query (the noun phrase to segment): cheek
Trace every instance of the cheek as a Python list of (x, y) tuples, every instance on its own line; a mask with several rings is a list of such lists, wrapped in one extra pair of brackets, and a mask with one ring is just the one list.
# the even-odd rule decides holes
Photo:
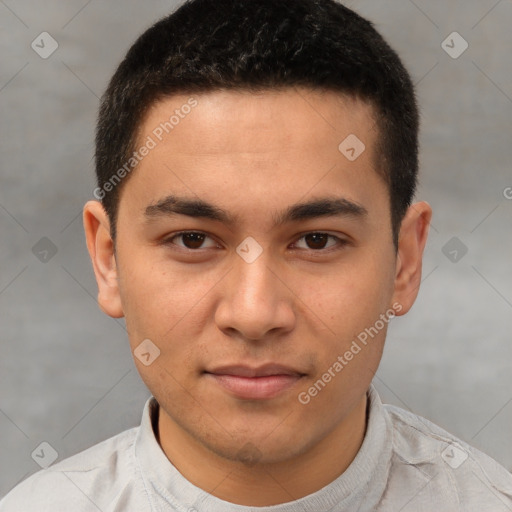
[(343, 339), (356, 335), (361, 330), (371, 325), (388, 309), (393, 290), (393, 274), (394, 266), (368, 255), (355, 261), (348, 261), (339, 265), (336, 270), (324, 276), (312, 278), (302, 278), (296, 281), (301, 283), (297, 289), (296, 294), (327, 328)]
[(393, 290), (393, 267), (391, 258), (388, 262), (371, 254), (361, 254), (357, 261), (346, 261), (346, 265), (340, 265), (336, 272), (320, 279), (302, 281), (302, 286), (298, 294), (306, 305), (305, 314), (320, 327), (322, 332), (316, 333), (321, 342), (317, 343), (315, 352), (318, 358), (315, 376), (307, 385), (319, 384), (311, 390), (311, 394), (306, 388), (307, 398), (319, 393), (314, 406), (308, 409), (312, 411), (317, 407), (329, 407), (340, 400), (356, 400), (361, 392), (369, 386), (381, 358), (388, 322), (380, 318), (388, 312)]
[(133, 343), (140, 339), (148, 338), (158, 340), (162, 340), (174, 336), (174, 332), (180, 332), (187, 328), (192, 334), (201, 326), (202, 320), (201, 311), (204, 300), (217, 280), (203, 272), (198, 280), (197, 271), (193, 272), (172, 266), (169, 261), (160, 261), (149, 264), (150, 258), (141, 251), (140, 255), (132, 254), (129, 260), (119, 266), (121, 297), (125, 314), (127, 327)]

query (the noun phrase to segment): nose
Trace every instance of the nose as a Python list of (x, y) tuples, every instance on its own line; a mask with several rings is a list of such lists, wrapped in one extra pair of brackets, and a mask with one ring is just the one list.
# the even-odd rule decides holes
[(293, 294), (286, 282), (284, 275), (280, 275), (277, 265), (273, 264), (265, 250), (255, 261), (248, 263), (237, 256), (235, 266), (222, 282), (220, 290), (221, 296), (215, 315), (215, 320), (218, 328), (228, 335), (251, 341), (265, 340), (270, 337), (275, 338), (294, 329), (296, 316), (293, 305)]

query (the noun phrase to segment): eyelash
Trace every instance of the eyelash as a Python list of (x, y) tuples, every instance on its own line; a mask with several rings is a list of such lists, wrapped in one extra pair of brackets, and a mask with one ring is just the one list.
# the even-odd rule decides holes
[[(303, 234), (296, 240), (298, 241), (303, 239), (309, 235), (327, 235), (331, 239), (336, 239), (336, 246), (331, 246), (326, 248), (316, 249), (299, 249), (317, 253), (322, 253), (329, 252), (333, 250), (340, 249), (349, 244), (347, 240), (343, 239), (331, 234), (319, 231), (311, 231)], [(173, 240), (187, 234), (197, 234), (202, 235), (213, 240), (207, 233), (199, 231), (182, 231), (176, 233), (162, 242), (165, 245), (173, 245), (191, 253), (195, 252), (199, 253), (204, 248), (193, 249), (175, 244)]]

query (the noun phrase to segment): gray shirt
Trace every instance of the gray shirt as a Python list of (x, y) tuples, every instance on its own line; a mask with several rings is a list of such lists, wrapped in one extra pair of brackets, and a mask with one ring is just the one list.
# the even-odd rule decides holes
[(371, 512), (457, 512), (512, 512), (512, 475), (492, 459), (423, 418), (399, 408), (383, 404), (372, 385), (369, 390), (369, 418), (364, 441), (357, 455), (346, 471), (327, 486), (299, 500), (269, 507), (247, 507), (233, 504), (212, 496), (186, 480), (170, 462), (156, 440), (153, 427), (158, 417), (158, 404), (152, 396), (145, 405), (140, 427), (130, 429), (33, 475), (13, 489), (0, 503), (0, 512), (99, 512), (159, 512), (168, 511), (191, 512), (324, 512)]

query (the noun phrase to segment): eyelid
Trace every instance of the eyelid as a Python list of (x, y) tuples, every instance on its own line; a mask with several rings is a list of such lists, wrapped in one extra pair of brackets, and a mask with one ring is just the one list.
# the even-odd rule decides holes
[(164, 245), (170, 245), (178, 247), (180, 250), (184, 250), (190, 252), (199, 252), (206, 249), (211, 249), (212, 247), (193, 249), (174, 243), (173, 240), (180, 237), (182, 235), (193, 233), (196, 234), (205, 235), (206, 238), (210, 238), (215, 244), (220, 245), (213, 236), (204, 231), (196, 230), (181, 230), (183, 231), (176, 232), (164, 238), (161, 243)]
[[(295, 236), (293, 244), (295, 244), (309, 235), (315, 234), (326, 235), (330, 238), (336, 240), (336, 244), (330, 247), (318, 249), (300, 248), (298, 250), (321, 254), (344, 247), (350, 243), (346, 238), (342, 238), (326, 231), (313, 230), (301, 233)], [(220, 245), (212, 235), (204, 231), (196, 230), (182, 230), (164, 238), (161, 244), (168, 245), (172, 245), (189, 252), (199, 252), (207, 249), (211, 249), (211, 247), (192, 249), (179, 245), (173, 242), (174, 239), (179, 237), (182, 235), (192, 233), (203, 235), (207, 238), (209, 238), (217, 244), (217, 246)]]
[(310, 252), (319, 254), (324, 253), (341, 248), (349, 244), (349, 240), (346, 239), (325, 231), (314, 230), (312, 231), (308, 231), (301, 234), (299, 236), (294, 243), (295, 244), (304, 238), (309, 235), (315, 234), (326, 235), (330, 238), (336, 239), (336, 244), (332, 246), (325, 248), (319, 249), (299, 248), (299, 250), (309, 251)]

